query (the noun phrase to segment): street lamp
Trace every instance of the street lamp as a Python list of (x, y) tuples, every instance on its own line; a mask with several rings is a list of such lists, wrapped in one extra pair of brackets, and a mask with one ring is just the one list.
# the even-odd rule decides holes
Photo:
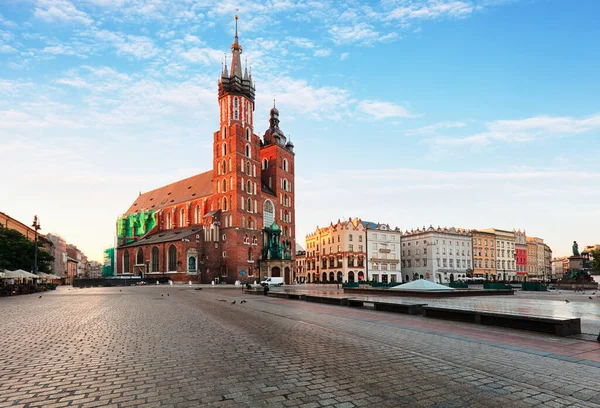
[(38, 231), (41, 227), (36, 214), (32, 225), (35, 231), (35, 243), (34, 264), (34, 273), (37, 274), (38, 272), (37, 255), (38, 257)]

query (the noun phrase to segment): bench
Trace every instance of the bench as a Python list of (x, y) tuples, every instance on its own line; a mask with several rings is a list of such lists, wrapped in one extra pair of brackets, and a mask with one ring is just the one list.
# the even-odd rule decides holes
[(261, 288), (253, 288), (251, 289), (244, 289), (244, 294), (262, 295), (263, 295), (263, 289)]
[(554, 334), (560, 336), (568, 336), (581, 334), (581, 322), (579, 318), (569, 318), (538, 316), (503, 312), (495, 312), (432, 306), (423, 306), (423, 316), (478, 324), (489, 325), (547, 333)]
[(399, 303), (378, 301), (371, 301), (360, 299), (348, 299), (348, 307), (364, 307), (365, 303), (369, 304), (373, 304), (375, 310), (381, 311), (385, 311), (415, 315), (423, 313), (423, 307), (428, 304)]
[(330, 297), (322, 296), (304, 295), (304, 300), (310, 302), (329, 304), (344, 306), (348, 306), (348, 298)]

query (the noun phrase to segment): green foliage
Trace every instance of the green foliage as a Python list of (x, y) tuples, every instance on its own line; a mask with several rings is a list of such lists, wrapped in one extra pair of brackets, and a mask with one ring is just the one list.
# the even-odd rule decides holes
[[(27, 271), (32, 271), (34, 264), (35, 244), (27, 239), (24, 235), (14, 230), (8, 229), (0, 226), (0, 269), (12, 270), (21, 269)], [(38, 241), (38, 268), (39, 272), (50, 273), (50, 263), (55, 259), (44, 249), (42, 241)]]
[(592, 269), (598, 274), (600, 274), (600, 248), (596, 249), (591, 252), (592, 262)]

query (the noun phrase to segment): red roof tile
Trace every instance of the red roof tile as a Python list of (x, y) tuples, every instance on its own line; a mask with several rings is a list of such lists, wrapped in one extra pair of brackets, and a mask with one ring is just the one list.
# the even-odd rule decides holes
[(126, 215), (143, 210), (155, 210), (204, 197), (212, 195), (212, 177), (213, 171), (211, 170), (206, 172), (187, 178), (140, 195), (125, 213)]

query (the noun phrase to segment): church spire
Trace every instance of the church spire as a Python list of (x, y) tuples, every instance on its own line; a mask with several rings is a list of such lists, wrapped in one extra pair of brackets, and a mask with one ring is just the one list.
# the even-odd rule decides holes
[(235, 15), (235, 30), (234, 41), (231, 46), (232, 56), (230, 68), (228, 71), (227, 63), (225, 62), (222, 72), (222, 74), (218, 84), (219, 88), (219, 98), (229, 94), (241, 95), (247, 98), (254, 104), (255, 88), (252, 79), (251, 67), (249, 73), (247, 69), (243, 71), (241, 60), (242, 47), (239, 43), (237, 22), (239, 16)]
[(232, 53), (231, 74), (232, 76), (237, 78), (242, 79), (242, 69), (241, 58), (242, 48), (238, 41), (238, 26), (237, 28), (238, 17), (239, 16), (235, 15), (235, 33), (234, 42), (231, 46)]

